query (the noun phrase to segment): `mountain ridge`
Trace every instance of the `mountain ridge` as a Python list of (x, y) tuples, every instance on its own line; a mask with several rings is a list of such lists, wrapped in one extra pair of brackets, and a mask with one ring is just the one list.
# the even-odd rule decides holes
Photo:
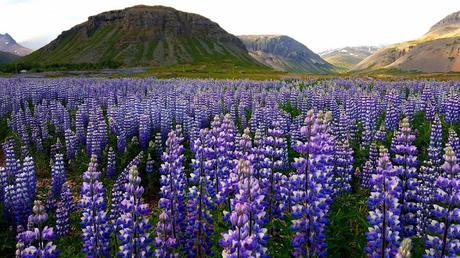
[(90, 17), (85, 21), (60, 34), (55, 40), (21, 60), (26, 63), (38, 63), (43, 64), (66, 63), (72, 64), (85, 63), (117, 62), (125, 66), (136, 66), (141, 65), (156, 66), (182, 64), (187, 63), (222, 62), (237, 65), (245, 65), (262, 66), (249, 56), (243, 43), (235, 36), (227, 32), (216, 23), (201, 15), (179, 11), (173, 8), (164, 6), (154, 6), (138, 5), (123, 9), (104, 12)]
[(295, 72), (318, 72), (322, 73), (326, 72), (330, 72), (336, 68), (325, 61), (318, 55), (301, 43), (290, 37), (285, 35), (268, 34), (266, 35), (240, 35), (239, 38), (243, 41), (251, 56), (261, 63), (271, 67), (278, 71)]
[(442, 19), (431, 27), (428, 32), (416, 39), (400, 43), (390, 45), (379, 50), (356, 65), (351, 71), (361, 72), (385, 69), (393, 69), (405, 71), (434, 72), (460, 72), (460, 12), (455, 12)]
[(349, 46), (346, 47), (331, 49), (318, 53), (324, 60), (341, 69), (348, 70), (363, 60), (367, 57), (376, 52), (380, 48), (375, 46)]
[(11, 53), (11, 54), (19, 56), (24, 56), (31, 53), (33, 51), (17, 43), (11, 35), (7, 33), (4, 34), (0, 34), (0, 51), (5, 52)]

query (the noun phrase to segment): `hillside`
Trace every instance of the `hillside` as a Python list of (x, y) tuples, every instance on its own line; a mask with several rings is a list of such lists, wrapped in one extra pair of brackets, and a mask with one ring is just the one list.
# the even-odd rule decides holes
[(20, 58), (20, 56), (12, 54), (8, 52), (6, 52), (0, 51), (0, 64), (5, 64), (10, 63)]
[(119, 10), (106, 12), (89, 17), (87, 21), (64, 32), (49, 44), (21, 60), (20, 62), (46, 65), (55, 64), (71, 64), (115, 62), (125, 66), (155, 66), (197, 63), (217, 63), (239, 66), (253, 66), (260, 67), (262, 66), (249, 56), (243, 43), (236, 37), (228, 33), (216, 23), (200, 15), (178, 11), (172, 8), (161, 6), (145, 6), (141, 5)]
[(14, 40), (12, 36), (7, 33), (3, 34), (0, 34), (0, 51), (9, 53), (13, 54), (17, 56), (24, 56), (31, 53), (33, 51), (27, 48), (26, 48), (19, 44)]
[(319, 53), (322, 58), (329, 63), (341, 69), (348, 70), (352, 68), (367, 57), (371, 55), (377, 51), (379, 47), (369, 46), (359, 46), (355, 47), (347, 47), (329, 50)]
[(456, 12), (446, 17), (434, 25), (426, 34), (419, 38), (411, 41), (395, 44), (381, 49), (376, 52), (362, 61), (353, 68), (354, 71), (367, 71), (381, 69), (393, 69), (407, 71), (436, 72), (460, 72), (460, 12)]
[(250, 55), (258, 61), (279, 71), (298, 72), (318, 72), (322, 73), (332, 71), (335, 67), (325, 61), (318, 55), (313, 52), (301, 43), (290, 37), (282, 35), (244, 35), (239, 37), (243, 42), (248, 50)]

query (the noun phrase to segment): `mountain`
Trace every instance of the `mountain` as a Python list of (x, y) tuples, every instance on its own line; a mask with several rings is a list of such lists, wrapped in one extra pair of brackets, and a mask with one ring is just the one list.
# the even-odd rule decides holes
[(19, 59), (20, 57), (20, 56), (12, 54), (12, 53), (0, 51), (0, 64), (4, 64), (13, 62), (14, 61)]
[(374, 53), (380, 48), (372, 46), (358, 46), (356, 47), (347, 47), (335, 49), (328, 50), (320, 53), (319, 54), (324, 60), (333, 65), (337, 67), (343, 69), (348, 70), (350, 69), (363, 60)]
[(262, 66), (249, 56), (243, 43), (236, 37), (228, 33), (216, 23), (200, 15), (178, 11), (169, 7), (140, 5), (120, 10), (110, 11), (89, 17), (87, 21), (61, 33), (55, 40), (21, 60), (20, 62), (42, 64), (68, 64), (116, 62), (125, 66), (146, 66), (217, 62), (221, 64)]
[(4, 34), (0, 34), (0, 51), (5, 52), (11, 53), (15, 55), (22, 56), (24, 56), (31, 53), (33, 51), (29, 49), (24, 47), (19, 44), (7, 33)]
[(355, 71), (365, 71), (381, 69), (394, 69), (406, 71), (437, 72), (460, 72), (460, 11), (449, 15), (431, 27), (427, 33), (418, 39), (388, 46), (379, 50), (356, 65), (353, 69)]
[(328, 63), (301, 43), (290, 37), (282, 35), (244, 35), (238, 37), (243, 41), (251, 56), (261, 63), (280, 71), (299, 72), (328, 72), (334, 69), (334, 66)]

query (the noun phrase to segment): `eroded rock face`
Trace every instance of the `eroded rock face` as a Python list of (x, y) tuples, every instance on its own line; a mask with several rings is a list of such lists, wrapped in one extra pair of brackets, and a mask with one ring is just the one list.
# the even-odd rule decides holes
[(7, 33), (3, 34), (0, 34), (0, 51), (10, 53), (19, 56), (23, 56), (28, 54), (32, 52), (33, 51), (29, 49), (24, 47), (19, 44)]
[(424, 35), (417, 39), (388, 46), (379, 50), (356, 65), (353, 69), (355, 71), (365, 71), (383, 69), (394, 69), (408, 71), (435, 72), (460, 72), (460, 12), (456, 12), (449, 15), (431, 27), (429, 31)]
[(135, 31), (142, 32), (140, 40), (159, 39), (166, 36), (173, 37), (190, 37), (198, 35), (204, 35), (225, 42), (230, 42), (244, 49), (244, 44), (234, 36), (228, 33), (224, 30), (216, 23), (202, 16), (195, 14), (178, 11), (170, 7), (158, 6), (135, 6), (122, 10), (118, 10), (106, 12), (93, 16), (89, 17), (87, 22), (76, 27), (72, 30), (84, 30), (89, 38), (97, 30), (107, 25), (111, 26), (115, 25), (119, 26), (120, 30), (127, 31)]
[(281, 35), (244, 35), (239, 37), (243, 42), (251, 55), (259, 61), (272, 67), (277, 70), (299, 72), (309, 72), (328, 71), (334, 68), (333, 66), (325, 61), (318, 55), (313, 52), (301, 43), (287, 36)]
[(248, 54), (244, 44), (236, 37), (228, 33), (216, 23), (200, 15), (178, 11), (170, 7), (158, 6), (145, 6), (141, 5), (119, 10), (106, 12), (89, 17), (87, 21), (63, 32), (59, 37), (46, 46), (39, 50), (26, 61), (46, 63), (96, 63), (109, 60), (119, 62), (125, 65), (167, 65), (181, 63), (190, 63), (200, 60), (221, 58), (231, 60), (242, 60), (258, 64)]
[(441, 20), (430, 28), (430, 31), (434, 31), (444, 27), (451, 26), (453, 26), (460, 27), (460, 11), (458, 11), (447, 16), (443, 19)]

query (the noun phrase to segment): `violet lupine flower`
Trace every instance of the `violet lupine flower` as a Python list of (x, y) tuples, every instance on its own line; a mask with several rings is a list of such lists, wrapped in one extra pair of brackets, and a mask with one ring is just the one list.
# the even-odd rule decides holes
[(456, 155), (451, 146), (447, 145), (444, 156), (445, 163), (442, 166), (443, 173), (438, 178), (436, 182), (437, 189), (430, 214), (432, 219), (429, 222), (427, 226), (428, 233), (426, 243), (427, 249), (424, 257), (432, 257), (436, 258), (451, 257), (460, 257), (460, 179), (457, 177), (460, 172), (460, 167)]
[(126, 140), (126, 135), (124, 131), (122, 131), (117, 137), (117, 151), (120, 153), (124, 153), (126, 150), (127, 145)]
[(186, 209), (185, 202), (185, 195), (186, 177), (183, 164), (184, 158), (184, 148), (182, 144), (183, 139), (179, 125), (177, 128), (169, 133), (166, 143), (166, 152), (162, 155), (163, 163), (160, 169), (161, 176), (160, 181), (161, 186), (160, 191), (161, 197), (159, 201), (159, 207), (161, 210), (159, 217), (159, 221), (156, 227), (157, 235), (155, 239), (155, 244), (156, 248), (155, 255), (158, 257), (172, 256), (176, 255), (176, 248), (183, 243), (181, 232), (183, 232), (184, 226), (184, 215)]
[(111, 192), (111, 199), (108, 217), (109, 223), (111, 227), (115, 232), (118, 231), (117, 219), (120, 217), (121, 212), (120, 208), (124, 193), (124, 185), (128, 182), (128, 178), (129, 172), (131, 167), (139, 165), (143, 152), (140, 152), (136, 157), (131, 160), (128, 164), (118, 176), (113, 185)]
[(374, 140), (381, 143), (384, 143), (386, 139), (386, 132), (384, 124), (382, 124), (379, 129), (376, 133), (374, 137)]
[(162, 140), (161, 133), (156, 133), (154, 140), (155, 154), (157, 158), (160, 158), (162, 155), (163, 151)]
[(229, 192), (232, 188), (226, 186), (229, 176), (231, 172), (235, 166), (235, 143), (236, 129), (230, 114), (226, 114), (223, 119), (221, 125), (220, 133), (217, 139), (217, 148), (216, 153), (217, 164), (215, 182), (217, 186), (219, 191), (216, 196), (216, 201), (220, 204), (224, 203), (229, 201)]
[(35, 201), (33, 208), (33, 215), (30, 215), (28, 221), (32, 228), (30, 230), (23, 232), (18, 235), (18, 241), (16, 253), (16, 257), (27, 258), (35, 257), (52, 258), (57, 257), (59, 253), (52, 241), (56, 238), (52, 227), (44, 226), (44, 224), (48, 218), (48, 216), (45, 211), (45, 208), (41, 202), (42, 201)]
[(113, 178), (111, 177), (115, 176), (116, 170), (116, 156), (114, 151), (112, 147), (110, 147), (107, 156), (107, 162), (106, 173), (106, 177)]
[(148, 146), (148, 142), (150, 138), (151, 129), (150, 122), (150, 116), (146, 114), (142, 114), (139, 118), (139, 139), (140, 145), (143, 150), (146, 150)]
[(292, 166), (296, 169), (290, 179), (292, 195), (291, 200), (293, 204), (291, 214), (294, 219), (291, 228), (295, 233), (292, 240), (294, 248), (293, 256), (298, 257), (310, 257), (312, 256), (323, 257), (327, 256), (326, 249), (326, 228), (328, 221), (328, 212), (332, 199), (331, 199), (333, 175), (333, 144), (332, 137), (328, 132), (328, 127), (331, 116), (329, 112), (325, 114), (320, 111), (315, 118), (312, 110), (310, 110), (305, 119), (305, 125), (301, 128), (301, 132), (306, 142), (302, 142), (298, 141), (294, 148), (302, 157), (296, 158)]
[(267, 136), (265, 139), (263, 147), (261, 150), (265, 156), (264, 160), (261, 161), (260, 178), (259, 177), (261, 187), (266, 198), (265, 198), (268, 222), (270, 222), (274, 219), (282, 219), (288, 199), (288, 177), (282, 173), (289, 167), (288, 163), (287, 150), (287, 143), (282, 129), (281, 129), (279, 121), (274, 121), (271, 128), (268, 129)]
[(223, 233), (219, 243), (224, 249), (222, 252), (222, 257), (266, 257), (267, 248), (265, 246), (267, 237), (266, 230), (262, 225), (265, 215), (263, 204), (264, 196), (259, 186), (259, 180), (253, 176), (254, 170), (249, 160), (239, 160), (235, 172), (229, 176), (239, 178), (238, 183), (238, 192), (231, 201), (231, 212), (229, 216), (229, 220), (231, 224), (231, 228), (227, 233)]
[(389, 103), (387, 107), (386, 112), (384, 124), (385, 124), (385, 128), (390, 131), (396, 130), (398, 125), (399, 119), (399, 115), (397, 110), (393, 103)]
[(56, 234), (59, 236), (64, 236), (68, 234), (70, 230), (70, 213), (73, 209), (73, 199), (72, 194), (70, 188), (67, 183), (63, 183), (60, 199), (57, 204), (56, 215)]
[(413, 145), (416, 138), (411, 129), (408, 118), (404, 118), (401, 122), (399, 132), (397, 132), (396, 137), (397, 145), (395, 145), (395, 156), (394, 160), (395, 164), (399, 166), (400, 170), (401, 186), (401, 194), (400, 198), (401, 208), (401, 216), (400, 218), (402, 226), (402, 237), (410, 237), (418, 233), (417, 227), (419, 218), (419, 204), (417, 189), (419, 184), (417, 179), (418, 173), (417, 168), (418, 164), (417, 157), (417, 147)]
[(453, 149), (456, 154), (458, 160), (460, 160), (460, 140), (457, 134), (453, 128), (451, 128), (449, 129), (448, 138), (448, 142), (449, 144)]
[(22, 172), (25, 173), (27, 186), (26, 186), (28, 193), (28, 197), (30, 201), (30, 207), (34, 206), (33, 205), (33, 200), (35, 199), (36, 193), (36, 177), (35, 164), (33, 158), (29, 156), (26, 156), (23, 162), (22, 168)]
[(147, 159), (146, 164), (146, 165), (145, 169), (147, 174), (152, 174), (154, 169), (154, 161), (151, 156), (149, 152)]
[(419, 178), (419, 186), (417, 189), (419, 199), (419, 205), (422, 213), (421, 215), (422, 217), (419, 224), (421, 233), (423, 235), (426, 225), (428, 221), (429, 209), (434, 199), (434, 195), (436, 191), (436, 186), (434, 183), (441, 174), (442, 156), (442, 125), (440, 119), (437, 114), (434, 118), (431, 126), (430, 141), (428, 149), (428, 160), (426, 160), (420, 170), (418, 178)]
[(66, 153), (66, 157), (68, 160), (72, 160), (75, 156), (77, 149), (77, 140), (78, 142), (76, 135), (69, 129), (68, 128), (65, 132), (65, 139)]
[(206, 138), (209, 131), (203, 128), (200, 132), (199, 137), (195, 140), (193, 149), (195, 153), (195, 157), (192, 161), (191, 166), (193, 170), (190, 175), (189, 182), (189, 190), (187, 208), (187, 214), (188, 221), (186, 229), (187, 242), (186, 247), (188, 257), (207, 257), (212, 256), (211, 250), (212, 242), (211, 236), (213, 232), (213, 224), (212, 217), (210, 212), (213, 207), (212, 199), (208, 190), (212, 190), (212, 186), (209, 175), (206, 173), (209, 169), (205, 158)]
[(6, 195), (8, 202), (9, 212), (11, 212), (12, 217), (16, 226), (25, 226), (27, 222), (27, 218), (30, 214), (32, 209), (32, 196), (29, 195), (29, 189), (27, 188), (30, 185), (27, 181), (30, 175), (26, 174), (20, 167), (16, 174), (14, 180), (11, 184), (7, 186), (6, 191)]
[(110, 231), (107, 223), (106, 204), (103, 184), (99, 181), (100, 173), (97, 169), (97, 156), (93, 154), (87, 170), (83, 175), (83, 182), (81, 190), (81, 194), (80, 206), (82, 210), (81, 224), (83, 228), (83, 232), (81, 236), (83, 240), (83, 252), (85, 252), (87, 257), (105, 257), (109, 255), (109, 241)]
[(334, 168), (335, 178), (335, 194), (338, 194), (351, 191), (351, 185), (353, 170), (353, 164), (354, 160), (353, 155), (353, 151), (348, 142), (347, 138), (339, 139), (335, 148), (334, 157), (334, 162), (335, 170)]
[(118, 254), (119, 257), (150, 257), (152, 253), (149, 245), (151, 241), (149, 230), (151, 226), (149, 223), (148, 218), (150, 211), (147, 204), (143, 203), (142, 195), (145, 189), (140, 185), (141, 181), (137, 167), (133, 166), (130, 170), (128, 177), (128, 183), (125, 184), (125, 191), (121, 205), (121, 214), (117, 221), (119, 231), (117, 232), (118, 237), (121, 241)]
[(55, 198), (59, 198), (61, 191), (62, 186), (66, 180), (65, 171), (63, 154), (56, 154), (54, 160), (54, 164), (53, 162), (51, 173), (52, 187), (52, 191)]
[(369, 157), (367, 161), (365, 163), (362, 169), (361, 176), (360, 174), (361, 183), (361, 187), (365, 188), (366, 189), (371, 189), (372, 187), (371, 183), (370, 182), (373, 174), (375, 174), (375, 170), (377, 161), (379, 155), (378, 148), (376, 142), (372, 142), (370, 146), (369, 151)]
[(400, 170), (392, 165), (387, 151), (384, 147), (380, 147), (380, 157), (377, 165), (376, 174), (372, 176), (371, 180), (373, 185), (370, 196), (368, 200), (369, 214), (368, 218), (369, 226), (366, 236), (368, 241), (365, 249), (368, 256), (377, 258), (382, 257), (394, 257), (397, 253), (400, 240), (400, 224), (399, 220), (401, 209), (399, 202), (401, 194), (401, 183), (398, 175)]

